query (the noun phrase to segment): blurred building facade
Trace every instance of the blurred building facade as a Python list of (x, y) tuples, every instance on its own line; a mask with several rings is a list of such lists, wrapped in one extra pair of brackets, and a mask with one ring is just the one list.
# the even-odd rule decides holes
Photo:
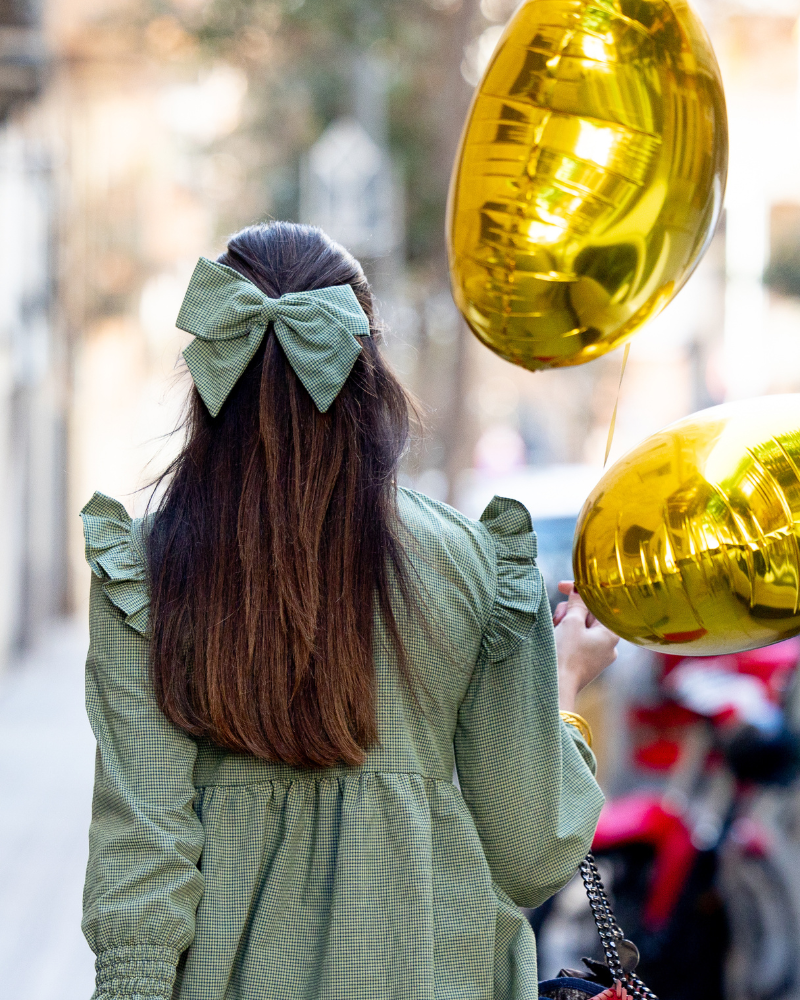
[(3, 483), (0, 503), (0, 670), (11, 653), (29, 644), (43, 622), (65, 609), (68, 599), (65, 535), (67, 443), (70, 368), (68, 338), (60, 321), (56, 298), (56, 186), (54, 182), (52, 146), (40, 120), (38, 103), (46, 68), (45, 50), (37, 2), (22, 0), (0, 1), (0, 477)]

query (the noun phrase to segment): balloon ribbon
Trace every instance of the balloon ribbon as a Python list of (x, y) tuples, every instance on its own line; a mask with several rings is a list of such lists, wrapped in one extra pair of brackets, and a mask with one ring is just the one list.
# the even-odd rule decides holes
[(622, 383), (629, 355), (630, 347), (630, 341), (625, 346), (620, 374), (616, 399), (610, 425), (603, 467), (606, 466), (612, 446)]

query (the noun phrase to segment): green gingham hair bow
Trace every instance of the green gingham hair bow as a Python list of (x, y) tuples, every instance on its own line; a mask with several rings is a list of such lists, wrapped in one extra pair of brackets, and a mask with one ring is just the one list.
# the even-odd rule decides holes
[(196, 266), (175, 325), (196, 337), (183, 353), (194, 382), (209, 412), (215, 417), (262, 342), (269, 323), (274, 322), (275, 334), (290, 364), (321, 413), (326, 412), (343, 386), (362, 348), (356, 338), (370, 335), (369, 322), (350, 284), (285, 294), (277, 299), (269, 298), (253, 283), (233, 269), (201, 257)]

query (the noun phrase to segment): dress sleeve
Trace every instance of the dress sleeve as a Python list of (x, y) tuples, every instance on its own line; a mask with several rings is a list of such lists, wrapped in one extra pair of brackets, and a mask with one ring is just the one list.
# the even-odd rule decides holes
[(97, 980), (95, 1000), (171, 1000), (179, 955), (192, 944), (196, 909), (204, 887), (198, 864), (203, 844), (203, 829), (194, 810), (193, 769), (197, 751), (195, 741), (169, 723), (158, 708), (149, 682), (148, 595), (143, 545), (126, 510), (116, 501), (97, 493), (82, 511), (87, 559), (93, 571), (90, 604), (90, 643), (86, 671), (86, 704), (97, 747), (88, 868), (84, 894), (83, 932), (96, 957)]
[(520, 906), (536, 907), (566, 884), (589, 849), (604, 798), (594, 778), (594, 757), (574, 727), (566, 726), (559, 716), (556, 655), (552, 623), (540, 573), (536, 565), (536, 540), (527, 509), (515, 501), (495, 497), (481, 518), (494, 542), (497, 559), (497, 579), (494, 606), (484, 632), (481, 652), (459, 714), (454, 743), (461, 791), (475, 822), (495, 883)]

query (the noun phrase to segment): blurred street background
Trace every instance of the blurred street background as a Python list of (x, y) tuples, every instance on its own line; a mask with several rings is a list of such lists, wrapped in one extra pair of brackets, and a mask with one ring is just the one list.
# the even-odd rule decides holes
[[(574, 518), (600, 474), (620, 377), (621, 351), (577, 369), (531, 374), (501, 361), (468, 334), (450, 298), (444, 240), (445, 203), (450, 170), (471, 97), (516, 0), (0, 0), (0, 597), (0, 993), (24, 1000), (89, 1000), (93, 959), (78, 929), (92, 778), (92, 738), (81, 707), (88, 578), (78, 511), (96, 489), (120, 498), (136, 514), (147, 501), (146, 485), (174, 455), (187, 376), (177, 361), (187, 338), (173, 324), (196, 258), (221, 253), (227, 234), (253, 221), (277, 218), (317, 223), (361, 258), (378, 294), (392, 363), (420, 401), (424, 425), (403, 472), (404, 483), (477, 517), (494, 492), (517, 497), (529, 505), (539, 532), (542, 565), (550, 585), (569, 575)], [(677, 301), (631, 342), (610, 461), (668, 422), (714, 403), (767, 393), (800, 391), (800, 0), (695, 0), (721, 63), (730, 116), (731, 164), (725, 214), (709, 251)], [(582, 709), (596, 728), (601, 780), (609, 796), (655, 787), (692, 819), (692, 845), (714, 868), (698, 897), (701, 942), (725, 957), (727, 997), (800, 997), (800, 786), (786, 778), (732, 805), (731, 774), (686, 771), (697, 731), (666, 686), (664, 665), (628, 647), (608, 679), (588, 690)], [(588, 909), (573, 885), (540, 920), (543, 974), (580, 959)], [(787, 662), (741, 668), (767, 685), (791, 722), (793, 670), (800, 654), (793, 646)], [(640, 870), (610, 842), (604, 870), (623, 908), (637, 905), (623, 884)], [(751, 953), (741, 941), (741, 927), (751, 928)]]

